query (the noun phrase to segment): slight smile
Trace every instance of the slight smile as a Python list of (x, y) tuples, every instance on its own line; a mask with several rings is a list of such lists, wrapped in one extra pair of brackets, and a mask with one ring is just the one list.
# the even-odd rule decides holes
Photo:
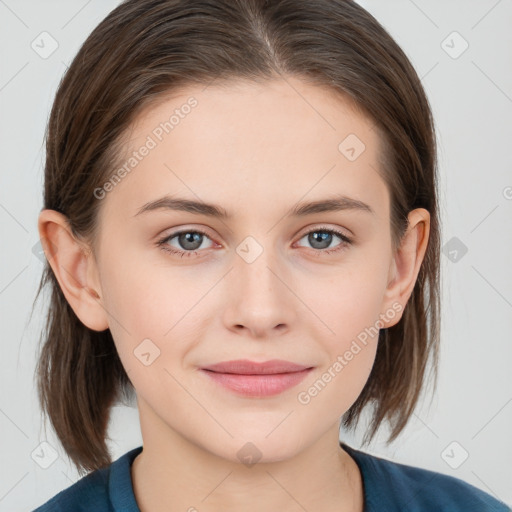
[(286, 361), (276, 359), (260, 363), (247, 360), (235, 360), (218, 363), (201, 368), (201, 372), (222, 386), (240, 395), (251, 397), (265, 397), (279, 394), (299, 384), (309, 373), (314, 368)]

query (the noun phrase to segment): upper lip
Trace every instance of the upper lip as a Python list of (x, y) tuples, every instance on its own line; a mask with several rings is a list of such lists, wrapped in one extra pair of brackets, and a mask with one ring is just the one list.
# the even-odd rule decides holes
[(243, 374), (247, 375), (262, 374), (272, 374), (289, 373), (302, 371), (311, 367), (298, 364), (283, 360), (274, 359), (260, 363), (248, 360), (235, 360), (222, 362), (203, 367), (202, 369), (220, 373)]

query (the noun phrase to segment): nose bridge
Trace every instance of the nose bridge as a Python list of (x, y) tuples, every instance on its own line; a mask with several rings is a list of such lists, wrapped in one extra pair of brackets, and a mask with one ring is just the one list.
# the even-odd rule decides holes
[(243, 291), (243, 296), (263, 293), (264, 295), (279, 293), (278, 289), (280, 283), (276, 275), (279, 265), (275, 247), (270, 236), (256, 238), (252, 236), (248, 236), (236, 247), (235, 270), (236, 278), (241, 286)]
[(281, 265), (277, 248), (273, 244), (271, 235), (260, 240), (248, 235), (236, 248), (236, 254), (234, 260), (234, 267), (229, 286), (231, 290), (230, 307), (232, 314), (228, 320), (232, 325), (244, 326), (254, 332), (259, 331), (263, 336), (266, 330), (291, 322), (292, 306), (291, 301), (293, 295), (284, 283), (287, 277), (281, 275), (286, 265)]

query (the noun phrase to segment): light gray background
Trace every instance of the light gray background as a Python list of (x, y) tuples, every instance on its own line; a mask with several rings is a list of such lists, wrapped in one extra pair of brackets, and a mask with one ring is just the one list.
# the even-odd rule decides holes
[[(404, 434), (390, 446), (384, 445), (385, 429), (367, 452), (459, 477), (512, 505), (512, 363), (512, 273), (509, 266), (512, 259), (512, 157), (510, 152), (512, 137), (512, 2), (508, 0), (453, 1), (401, 0), (360, 0), (362, 4), (388, 29), (416, 66), (432, 105), (438, 130), (441, 185), (440, 195), (443, 230), (443, 326), (439, 390), (431, 406), (420, 406)], [(0, 196), (1, 256), (0, 275), (1, 346), (0, 373), (0, 511), (29, 511), (75, 481), (78, 477), (50, 430), (46, 438), (41, 426), (33, 378), (38, 339), (42, 326), (41, 305), (29, 324), (28, 315), (43, 266), (31, 250), (38, 241), (37, 219), (42, 203), (43, 133), (55, 91), (62, 74), (89, 33), (119, 2), (112, 0), (35, 1), (0, 0), (0, 143), (1, 147)], [(141, 443), (137, 411), (128, 407), (115, 407), (110, 431), (113, 459)], [(49, 57), (43, 59), (31, 46), (33, 40), (48, 51), (50, 39), (41, 44), (41, 33), (46, 30), (59, 45)], [(343, 439), (356, 448), (363, 435), (343, 435)], [(59, 456), (46, 470), (39, 465), (52, 462), (52, 448), (38, 445), (46, 440)], [(465, 254), (460, 251), (461, 243), (468, 248)]]

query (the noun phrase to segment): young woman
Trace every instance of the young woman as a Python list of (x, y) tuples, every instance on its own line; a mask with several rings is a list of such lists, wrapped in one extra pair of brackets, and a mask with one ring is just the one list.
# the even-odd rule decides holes
[[(38, 369), (41, 404), (72, 462), (87, 475), (36, 510), (41, 511), (305, 511), (506, 511), (506, 505), (460, 479), (375, 457), (339, 441), (339, 426), (354, 427), (366, 406), (374, 412), (366, 438), (370, 440), (385, 420), (391, 425), (390, 442), (405, 428), (426, 381), (428, 362), (436, 369), (439, 338), (439, 227), (435, 133), (428, 100), (412, 65), (384, 28), (365, 10), (350, 0), (125, 0), (89, 35), (60, 84), (49, 120), (43, 209), (38, 228), (48, 261), (40, 286), (51, 286), (52, 296)], [(143, 443), (112, 463), (105, 441), (111, 405), (132, 393), (137, 397)]]

